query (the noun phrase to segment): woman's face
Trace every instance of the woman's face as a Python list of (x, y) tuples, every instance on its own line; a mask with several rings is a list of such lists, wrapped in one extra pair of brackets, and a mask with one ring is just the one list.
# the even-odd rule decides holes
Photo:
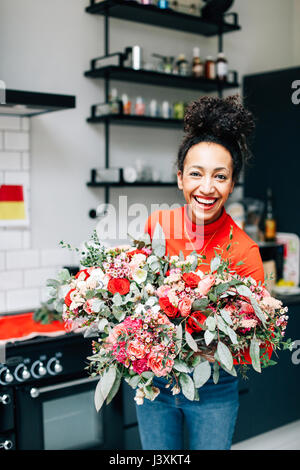
[(177, 176), (178, 182), (178, 186), (182, 191), (188, 206), (189, 215), (192, 221), (197, 224), (206, 224), (211, 223), (218, 219), (221, 214), (223, 206), (232, 192), (234, 187), (233, 176), (233, 166), (231, 154), (221, 145), (213, 143), (202, 142), (191, 147), (185, 157), (183, 173), (178, 171)]

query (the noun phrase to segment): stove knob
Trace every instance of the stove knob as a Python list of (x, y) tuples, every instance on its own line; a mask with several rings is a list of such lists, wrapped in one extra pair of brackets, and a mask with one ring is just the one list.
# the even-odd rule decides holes
[(41, 376), (41, 377), (45, 375), (46, 375), (47, 371), (42, 362), (39, 363), (38, 372), (39, 376)]
[(13, 442), (9, 440), (5, 440), (4, 442), (0, 442), (0, 449), (3, 448), (5, 450), (10, 450), (13, 446)]
[(19, 364), (16, 368), (14, 374), (17, 381), (22, 382), (25, 380), (29, 379), (31, 375), (27, 368), (24, 364)]
[(61, 364), (57, 359), (54, 366), (54, 370), (57, 374), (58, 373), (62, 372), (63, 368)]
[(10, 383), (13, 382), (14, 378), (10, 371), (8, 370), (10, 369), (7, 369), (5, 375), (4, 374), (4, 379), (6, 383)]
[(21, 373), (22, 379), (25, 380), (29, 379), (31, 375), (30, 374), (30, 373), (26, 367), (25, 365), (24, 368), (22, 372)]
[(0, 403), (2, 403), (4, 405), (8, 405), (11, 401), (11, 399), (9, 395), (5, 394), (1, 396), (0, 397)]
[(63, 367), (59, 360), (55, 357), (53, 357), (48, 361), (47, 365), (47, 369), (50, 375), (55, 375), (60, 373), (63, 369)]

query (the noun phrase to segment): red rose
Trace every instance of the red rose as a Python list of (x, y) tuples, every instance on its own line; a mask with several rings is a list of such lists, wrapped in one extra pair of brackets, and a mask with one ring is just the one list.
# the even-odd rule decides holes
[(88, 269), (82, 269), (84, 270), (80, 270), (76, 275), (75, 277), (76, 279), (82, 274), (80, 273), (84, 273), (85, 275), (84, 280), (86, 280), (89, 276), (90, 278), (90, 274), (88, 273)]
[(73, 289), (71, 289), (65, 297), (64, 301), (67, 306), (69, 307), (71, 305), (72, 301), (70, 297), (71, 293), (72, 292), (76, 290), (74, 287)]
[(128, 293), (130, 290), (130, 283), (128, 279), (122, 278), (112, 278), (109, 282), (108, 281), (107, 290), (114, 294), (118, 292), (120, 295), (124, 295)]
[[(203, 325), (207, 317), (200, 311), (195, 311), (189, 316), (187, 321), (186, 324), (186, 330), (191, 334), (194, 332), (201, 332), (202, 330), (201, 326), (197, 323), (201, 323), (199, 324)], [(195, 318), (197, 321), (196, 323), (194, 320)]]
[(196, 288), (201, 279), (199, 276), (193, 273), (184, 273), (182, 276), (183, 279), (187, 286), (192, 288)]
[(177, 316), (178, 314), (178, 309), (169, 301), (168, 297), (162, 297), (160, 298), (159, 299), (159, 304), (161, 308), (168, 317), (173, 318)]

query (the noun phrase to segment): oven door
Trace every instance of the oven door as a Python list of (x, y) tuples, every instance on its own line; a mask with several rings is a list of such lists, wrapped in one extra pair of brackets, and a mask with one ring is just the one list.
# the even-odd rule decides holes
[(37, 387), (33, 386), (19, 386), (16, 391), (16, 448), (22, 450), (62, 450), (111, 449), (123, 449), (123, 429), (121, 403), (121, 398), (117, 395), (109, 405), (105, 405), (97, 414), (94, 403), (94, 395), (96, 384), (99, 378), (84, 377), (59, 383), (55, 383), (45, 386)]

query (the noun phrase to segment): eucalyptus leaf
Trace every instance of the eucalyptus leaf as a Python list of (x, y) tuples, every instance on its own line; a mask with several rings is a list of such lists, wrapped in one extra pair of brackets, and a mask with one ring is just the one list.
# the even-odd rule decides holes
[(216, 336), (216, 332), (212, 332), (208, 330), (206, 330), (204, 334), (204, 337), (205, 343), (207, 346), (213, 341)]
[(233, 344), (237, 344), (238, 342), (237, 334), (236, 333), (233, 329), (228, 326), (227, 325), (227, 330), (228, 336), (229, 336), (231, 341)]
[(115, 306), (119, 306), (123, 304), (123, 301), (121, 296), (118, 292), (114, 294), (112, 300)]
[(188, 399), (192, 401), (194, 400), (195, 394), (195, 387), (194, 383), (192, 379), (189, 375), (185, 374), (180, 374), (179, 379), (179, 381), (183, 395)]
[(219, 341), (217, 347), (217, 351), (220, 361), (228, 369), (231, 370), (233, 365), (233, 358), (231, 353), (229, 349), (223, 342)]
[(177, 341), (176, 341), (178, 349), (180, 350), (181, 349), (182, 339), (182, 333), (183, 333), (182, 329), (182, 325), (180, 323), (178, 326), (177, 324), (176, 333), (176, 337)]
[(111, 367), (107, 370), (106, 370), (100, 379), (97, 385), (95, 390), (94, 401), (97, 412), (100, 410), (110, 391), (114, 384), (116, 376), (116, 369), (115, 367)]
[(215, 330), (216, 326), (216, 321), (214, 317), (210, 316), (206, 318), (205, 323), (208, 329), (208, 330), (213, 331)]
[(173, 364), (174, 369), (180, 372), (188, 373), (192, 371), (191, 368), (188, 367), (185, 362), (177, 358), (174, 361), (174, 366)]
[(196, 366), (193, 374), (194, 384), (195, 382), (195, 387), (198, 388), (202, 386), (207, 382), (211, 375), (211, 367), (209, 361), (205, 361)]
[(191, 310), (194, 311), (200, 311), (204, 309), (208, 306), (209, 302), (210, 301), (206, 298), (202, 298), (200, 299), (196, 299), (192, 304)]
[(187, 343), (192, 350), (196, 352), (198, 351), (198, 347), (196, 342), (192, 336), (188, 331), (185, 331), (185, 338)]
[(107, 397), (106, 402), (107, 406), (110, 403), (117, 393), (119, 389), (121, 384), (122, 376), (119, 372), (118, 374), (117, 372), (115, 380), (111, 389)]
[(255, 336), (254, 336), (251, 341), (250, 344), (250, 355), (252, 362), (252, 366), (254, 369), (255, 370), (260, 373), (261, 372), (260, 355), (260, 350), (259, 343)]
[(221, 315), (224, 320), (228, 325), (232, 325), (232, 320), (229, 312), (225, 309), (221, 309), (220, 312)]
[(101, 318), (99, 322), (98, 323), (98, 330), (99, 332), (103, 332), (105, 327), (108, 323), (108, 320), (105, 318)]
[(221, 260), (219, 256), (217, 256), (211, 260), (210, 267), (211, 272), (212, 272), (216, 271), (219, 267), (221, 262)]
[(213, 380), (214, 384), (217, 384), (219, 380), (219, 366), (218, 362), (215, 361), (213, 364)]
[(62, 268), (58, 273), (57, 277), (59, 281), (69, 281), (71, 277), (69, 270), (65, 268)]

